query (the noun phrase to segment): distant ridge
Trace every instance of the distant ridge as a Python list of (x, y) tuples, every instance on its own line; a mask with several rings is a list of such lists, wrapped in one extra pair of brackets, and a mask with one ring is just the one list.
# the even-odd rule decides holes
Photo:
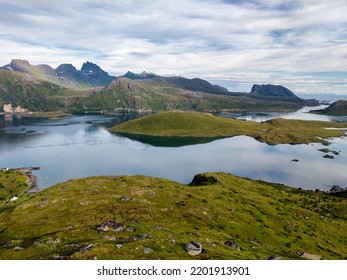
[(305, 106), (318, 105), (318, 101), (301, 99), (288, 89), (280, 85), (254, 85), (250, 93), (232, 92), (225, 88), (211, 83), (200, 78), (187, 78), (179, 76), (167, 77), (144, 71), (138, 74), (129, 71), (124, 75), (120, 77), (111, 76), (99, 66), (89, 61), (85, 62), (79, 70), (70, 63), (64, 63), (55, 69), (47, 65), (31, 65), (27, 60), (13, 59), (10, 63), (0, 68), (0, 111), (4, 110), (2, 106), (11, 104), (12, 108), (19, 107), (29, 111), (39, 111), (62, 110), (72, 112), (129, 111), (149, 111), (153, 112), (171, 110), (185, 110), (215, 112), (219, 113), (232, 110), (268, 110), (277, 111), (296, 110)]
[(76, 88), (78, 89), (98, 87), (103, 86), (107, 86), (110, 82), (117, 77), (110, 75), (104, 71), (97, 65), (88, 61), (83, 64), (81, 70), (77, 70), (73, 65), (68, 63), (62, 64), (55, 69), (47, 65), (31, 65), (28, 61), (19, 59), (13, 59), (10, 63), (0, 68), (0, 69), (5, 70), (9, 70), (16, 71), (29, 74), (38, 79), (50, 82), (70, 88)]

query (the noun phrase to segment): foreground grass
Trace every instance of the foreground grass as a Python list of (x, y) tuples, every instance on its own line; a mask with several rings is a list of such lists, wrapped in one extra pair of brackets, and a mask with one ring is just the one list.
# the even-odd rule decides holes
[[(332, 197), (325, 194), (303, 191), (281, 185), (241, 178), (223, 173), (206, 173), (195, 178), (195, 186), (189, 186), (163, 179), (144, 176), (92, 177), (60, 183), (32, 196), (7, 212), (5, 206), (0, 205), (0, 259), (45, 259), (58, 258), (83, 259), (266, 259), (273, 255), (283, 259), (299, 259), (302, 252), (319, 255), (324, 259), (347, 259), (347, 205), (345, 199)], [(203, 247), (202, 253), (194, 257), (187, 253), (183, 246), (192, 241), (200, 242)], [(110, 221), (118, 223), (120, 230), (103, 232), (97, 229), (101, 224)], [(232, 241), (241, 247), (240, 251), (225, 245), (225, 241)]]
[[(147, 116), (118, 125), (109, 130), (113, 132), (133, 134), (140, 134), (158, 136), (202, 137), (218, 138), (223, 137), (230, 137), (240, 135), (246, 135), (254, 138), (261, 142), (272, 144), (282, 144), (286, 143), (295, 144), (301, 144), (317, 142), (328, 144), (327, 138), (341, 136), (345, 133), (341, 130), (347, 128), (347, 124), (330, 122), (297, 120), (275, 119), (260, 123), (240, 120), (217, 117), (210, 114), (191, 112), (172, 111), (159, 113)], [(326, 129), (328, 128), (340, 128), (338, 129)]]

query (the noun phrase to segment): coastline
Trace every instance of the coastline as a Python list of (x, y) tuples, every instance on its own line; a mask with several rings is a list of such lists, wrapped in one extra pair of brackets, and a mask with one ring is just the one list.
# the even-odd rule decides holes
[(33, 167), (29, 167), (11, 168), (1, 168), (0, 170), (7, 171), (18, 171), (23, 173), (27, 177), (27, 181), (28, 187), (24, 192), (30, 194), (39, 192), (40, 190), (38, 187), (37, 180), (37, 176), (32, 174), (32, 171), (41, 169), (40, 168), (35, 166)]

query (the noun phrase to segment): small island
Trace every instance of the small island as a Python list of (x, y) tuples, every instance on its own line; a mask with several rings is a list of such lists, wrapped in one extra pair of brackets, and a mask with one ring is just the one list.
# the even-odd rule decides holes
[(109, 131), (127, 135), (148, 135), (162, 137), (195, 137), (215, 139), (244, 135), (252, 137), (259, 141), (272, 145), (281, 144), (296, 144), (321, 143), (326, 145), (330, 144), (326, 139), (333, 137), (339, 137), (344, 135), (343, 129), (347, 129), (347, 124), (334, 122), (274, 119), (263, 122), (256, 122), (234, 119), (218, 117), (208, 113), (173, 111), (162, 112), (132, 120), (122, 124), (112, 127)]

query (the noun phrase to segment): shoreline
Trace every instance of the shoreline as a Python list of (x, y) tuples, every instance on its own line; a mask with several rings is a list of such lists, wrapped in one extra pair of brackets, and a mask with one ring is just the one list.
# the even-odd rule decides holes
[(32, 174), (32, 171), (36, 170), (40, 170), (40, 167), (32, 166), (34, 167), (29, 167), (11, 168), (1, 168), (0, 170), (6, 171), (10, 171), (10, 170), (14, 171), (18, 171), (23, 173), (27, 177), (27, 181), (28, 187), (24, 192), (30, 194), (39, 192), (40, 190), (38, 187), (37, 180), (37, 176)]

